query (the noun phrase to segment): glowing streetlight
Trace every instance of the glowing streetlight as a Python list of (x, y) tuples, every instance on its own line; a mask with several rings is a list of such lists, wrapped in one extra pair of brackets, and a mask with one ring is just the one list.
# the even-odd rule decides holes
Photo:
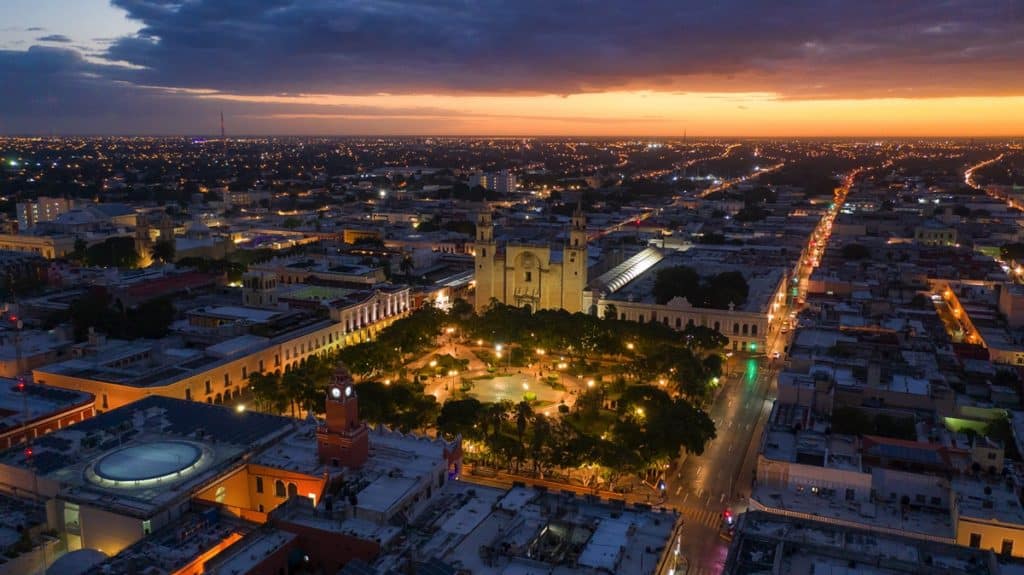
[(236, 407), (236, 411), (237, 413), (241, 413), (245, 412), (246, 408), (247, 407), (243, 404), (238, 404)]
[(629, 341), (626, 345), (627, 349), (630, 350), (634, 350), (635, 346), (634, 343), (630, 342)]
[(595, 385), (595, 380), (593, 379), (589, 379), (587, 382), (587, 387), (589, 388), (593, 388)]
[(437, 362), (436, 360), (432, 360), (428, 363), (431, 368), (435, 368), (437, 366)]
[(384, 385), (386, 386), (390, 386), (392, 382), (391, 379), (385, 379), (384, 381)]
[(495, 347), (496, 352), (500, 353), (503, 349), (503, 345), (499, 343), (500, 344), (496, 344)]

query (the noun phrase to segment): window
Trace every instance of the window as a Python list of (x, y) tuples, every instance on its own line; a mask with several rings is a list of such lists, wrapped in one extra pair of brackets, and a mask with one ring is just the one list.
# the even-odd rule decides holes
[(275, 483), (275, 496), (279, 498), (286, 498), (286, 490), (284, 482), (278, 479)]
[(215, 494), (215, 499), (217, 503), (222, 503), (226, 497), (226, 487), (222, 485), (217, 487)]
[(713, 329), (717, 332), (720, 332), (720, 322), (716, 321), (715, 321), (713, 325)]
[(259, 493), (264, 493), (263, 478), (258, 476), (257, 476), (256, 479), (256, 492)]
[(526, 282), (531, 282), (532, 280), (532, 272), (530, 271), (526, 271), (524, 275), (525, 281)]
[(108, 397), (106, 393), (102, 394), (102, 408), (107, 410), (108, 406)]
[(187, 400), (191, 400), (192, 398), (191, 390), (190, 388), (186, 388), (185, 391), (185, 399)]
[(742, 329), (742, 334), (744, 335), (748, 335), (749, 330), (748, 328), (748, 324), (743, 324)]
[(291, 497), (297, 496), (298, 493), (296, 484), (292, 483), (288, 483), (288, 496)]
[(481, 251), (482, 258), (483, 257), (487, 257), (487, 253), (486, 248), (482, 248)]
[(973, 548), (980, 548), (981, 544), (981, 535), (977, 533), (970, 533), (970, 539), (969, 546)]
[(675, 326), (677, 329), (681, 328), (681, 318), (677, 317), (675, 320)]
[(638, 322), (642, 323), (643, 321), (644, 323), (644, 314), (638, 314)]
[(1003, 539), (1001, 549), (1001, 554), (1005, 556), (1011, 556), (1012, 554), (1014, 541), (1010, 539)]
[(990, 452), (987, 454), (987, 458), (990, 460), (994, 460), (996, 459), (996, 455), (994, 452)]
[(740, 331), (739, 324), (740, 323), (734, 323), (733, 330), (732, 330), (734, 335), (739, 334), (739, 329)]
[(230, 384), (230, 376), (228, 373), (224, 373), (223, 380), (224, 378), (224, 383), (225, 387), (229, 386)]
[(206, 380), (205, 383), (205, 392), (206, 394), (210, 394), (212, 390), (211, 384), (211, 380)]
[(751, 326), (751, 335), (756, 336), (757, 334), (757, 330), (758, 326), (756, 324)]
[(241, 369), (241, 378), (244, 380), (248, 379), (247, 367), (243, 366)]
[[(152, 531), (151, 520), (147, 519), (142, 521), (142, 529), (144, 535), (149, 535)], [(1011, 545), (1012, 548), (1012, 542)], [(1005, 546), (1005, 541), (1004, 544)]]

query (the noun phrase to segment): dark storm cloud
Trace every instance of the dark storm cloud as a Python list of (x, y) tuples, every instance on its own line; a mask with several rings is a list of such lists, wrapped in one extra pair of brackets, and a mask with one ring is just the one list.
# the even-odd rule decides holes
[(449, 122), (468, 117), (479, 117), (431, 107), (385, 108), (370, 106), (337, 105), (281, 104), (229, 101), (200, 97), (185, 90), (143, 86), (110, 79), (114, 71), (111, 67), (87, 61), (74, 49), (34, 46), (25, 52), (0, 50), (0, 84), (5, 87), (0, 108), (0, 134), (214, 134), (219, 128), (219, 113), (224, 110), (231, 133), (281, 133), (281, 117), (293, 119), (291, 133), (310, 133), (323, 128), (323, 120), (329, 120), (342, 133), (367, 133), (382, 126), (395, 130), (437, 129), (432, 123), (440, 120)]
[(59, 43), (71, 43), (72, 41), (69, 37), (59, 34), (54, 34), (37, 38), (36, 41), (40, 42)]
[(749, 0), (550, 1), (382, 0), (112, 0), (143, 25), (138, 35), (120, 39), (111, 46), (108, 57), (147, 68), (128, 78), (148, 84), (199, 87), (248, 93), (311, 92), (532, 92), (569, 93), (628, 86), (667, 87), (682, 90), (773, 90), (792, 97), (850, 97), (1020, 93), (1024, 84), (1024, 5), (1018, 0), (958, 0), (895, 2), (888, 0), (796, 0), (784, 3)]

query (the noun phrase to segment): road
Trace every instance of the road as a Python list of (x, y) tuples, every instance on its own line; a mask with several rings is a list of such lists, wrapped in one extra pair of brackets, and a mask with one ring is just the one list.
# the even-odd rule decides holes
[(755, 172), (749, 175), (742, 176), (721, 182), (721, 183), (703, 190), (697, 194), (697, 197), (704, 198), (718, 192), (752, 179), (756, 179), (762, 175), (776, 171), (782, 168), (786, 164), (780, 163), (764, 168), (760, 168)]
[[(776, 322), (764, 357), (732, 357), (727, 366), (729, 374), (709, 413), (716, 425), (717, 438), (710, 442), (702, 456), (689, 456), (667, 480), (667, 503), (684, 514), (681, 553), (687, 560), (688, 568), (679, 572), (688, 575), (718, 574), (723, 570), (728, 551), (728, 541), (719, 536), (727, 508), (734, 516), (745, 511), (755, 473), (757, 452), (775, 395), (775, 379), (782, 360), (771, 359), (776, 352), (784, 356), (793, 332), (783, 334)], [(820, 261), (820, 255), (828, 241), (834, 219), (863, 168), (848, 173), (836, 194), (834, 205), (823, 217), (809, 241), (809, 260), (801, 261), (797, 271), (797, 285), (803, 285)], [(780, 318), (786, 318), (794, 308), (781, 309)]]
[(771, 405), (775, 370), (769, 366), (771, 360), (751, 358), (737, 360), (737, 373), (727, 378), (719, 398), (708, 413), (716, 423), (717, 436), (700, 456), (691, 455), (667, 481), (667, 503), (679, 510), (685, 518), (682, 533), (682, 554), (689, 561), (688, 575), (719, 574), (724, 566), (729, 543), (719, 537), (726, 509), (735, 514), (746, 509), (742, 502), (749, 494), (760, 432)]

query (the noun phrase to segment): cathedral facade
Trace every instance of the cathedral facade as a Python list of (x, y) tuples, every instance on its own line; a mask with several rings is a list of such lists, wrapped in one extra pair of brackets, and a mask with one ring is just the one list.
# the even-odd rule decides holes
[(587, 285), (587, 271), (588, 267), (586, 221), (581, 209), (577, 208), (572, 217), (568, 233), (568, 241), (560, 246), (548, 243), (506, 242), (499, 244), (495, 241), (492, 214), (487, 210), (478, 216), (474, 251), (475, 307), (477, 311), (485, 309), (493, 299), (505, 304), (537, 310), (542, 309), (563, 309), (573, 313), (583, 311), (584, 291)]

